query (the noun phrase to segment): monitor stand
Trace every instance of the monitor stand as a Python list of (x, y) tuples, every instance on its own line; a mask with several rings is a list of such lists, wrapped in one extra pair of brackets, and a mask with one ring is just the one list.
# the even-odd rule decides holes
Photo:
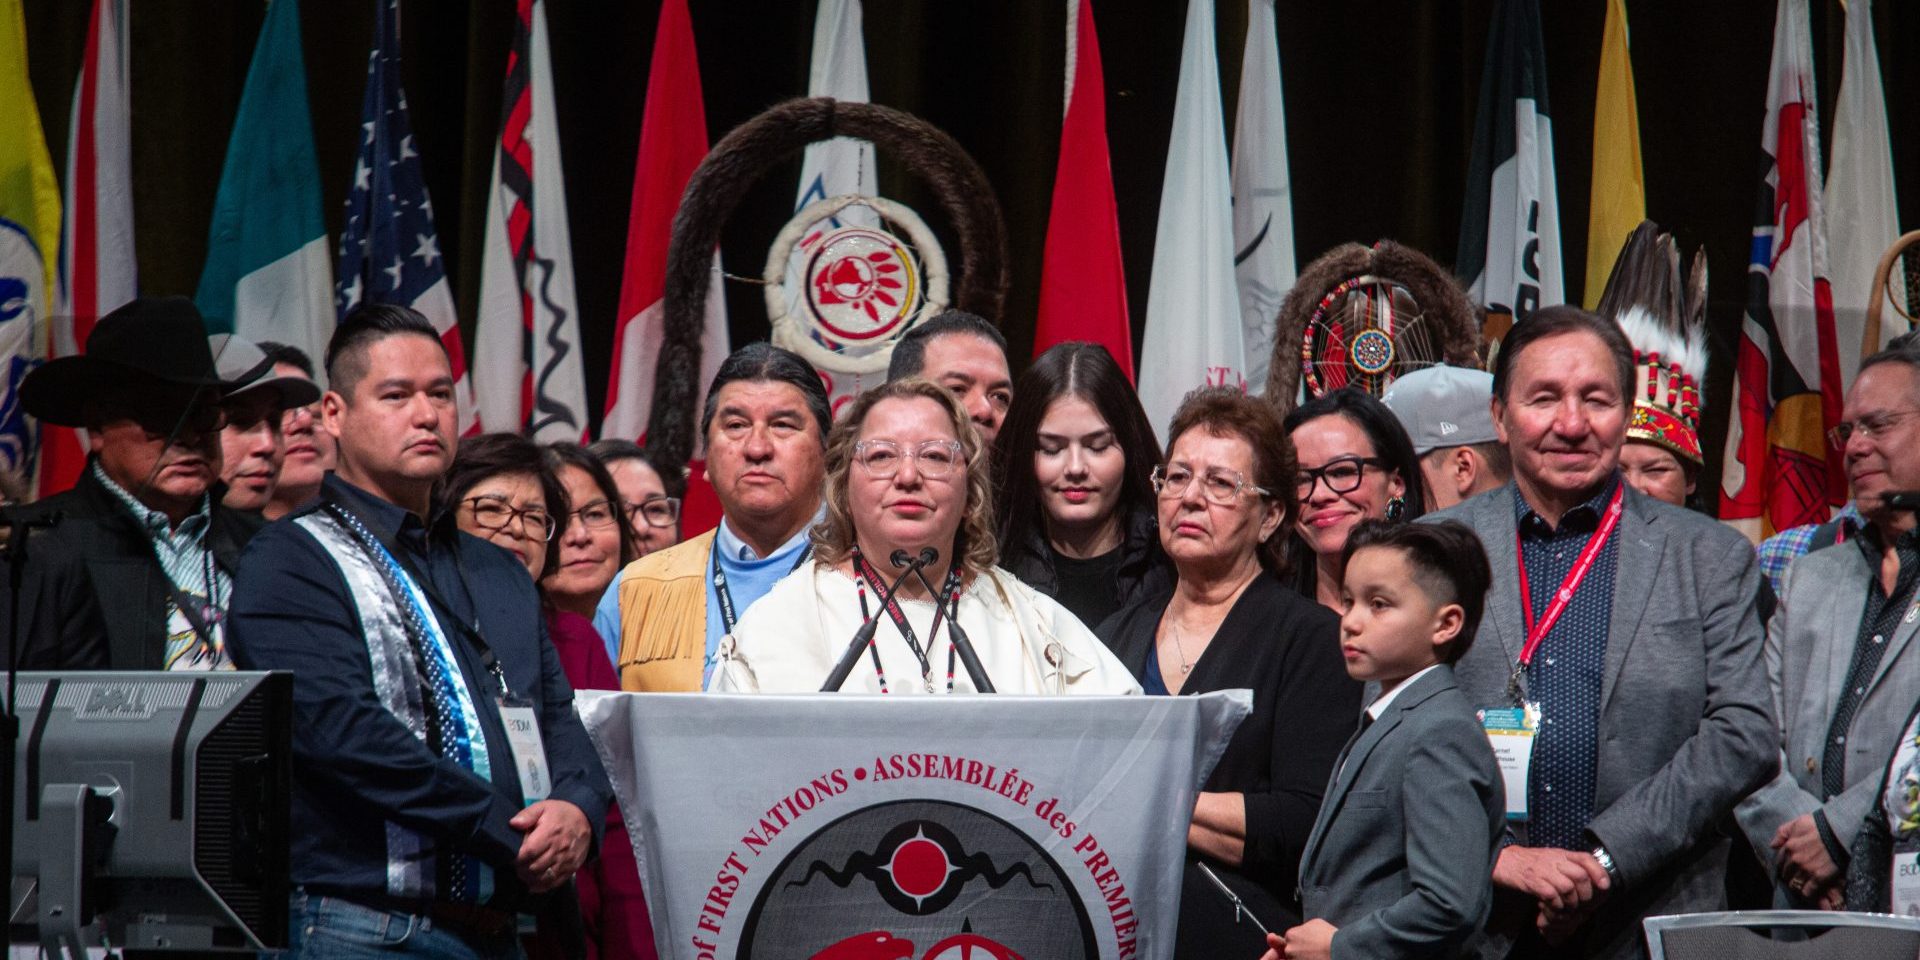
[(38, 933), (44, 953), (59, 960), (85, 960), (87, 943), (83, 930), (93, 926), (96, 911), (91, 892), (95, 866), (102, 862), (115, 829), (108, 822), (113, 808), (112, 800), (83, 784), (48, 784), (42, 790), (39, 815), (48, 828), (49, 843), (37, 855), (37, 881), (34, 885)]

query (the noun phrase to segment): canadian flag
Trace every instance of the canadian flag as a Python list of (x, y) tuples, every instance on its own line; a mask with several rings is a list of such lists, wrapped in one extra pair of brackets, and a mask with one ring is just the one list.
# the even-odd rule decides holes
[[(654, 378), (664, 333), (664, 295), (671, 227), (689, 180), (708, 152), (709, 146), (694, 37), (686, 0), (666, 0), (661, 9), (650, 71), (636, 167), (622, 288), (602, 438), (640, 440), (647, 431), (652, 408)], [(701, 340), (701, 367), (697, 374), (696, 407), (704, 408), (706, 388), (729, 350), (720, 260), (715, 252)], [(719, 503), (704, 480), (704, 464), (689, 464), (688, 489), (683, 505), (682, 530), (690, 535), (718, 525)]]
[[(65, 221), (62, 229), (60, 303), (53, 321), (49, 358), (79, 355), (96, 320), (137, 296), (130, 169), (130, 121), (127, 58), (123, 29), (126, 19), (126, 0), (94, 0), (82, 68), (73, 97), (65, 183)], [(39, 492), (43, 497), (73, 487), (86, 461), (86, 443), (81, 431), (43, 423)]]

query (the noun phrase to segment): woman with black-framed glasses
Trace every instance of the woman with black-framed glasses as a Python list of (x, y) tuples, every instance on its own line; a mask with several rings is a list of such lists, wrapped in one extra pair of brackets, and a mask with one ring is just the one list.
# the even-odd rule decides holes
[(611, 439), (595, 442), (587, 450), (603, 464), (618, 490), (620, 505), (627, 519), (638, 557), (681, 543), (680, 513), (686, 484), (684, 470), (660, 470), (642, 448), (632, 441)]
[(570, 504), (569, 512), (558, 518), (556, 538), (560, 542), (555, 563), (539, 580), (543, 596), (552, 607), (575, 614), (590, 624), (596, 607), (618, 571), (638, 555), (627, 522), (619, 489), (600, 459), (577, 443), (550, 443), (543, 448), (543, 461), (567, 491)]
[(1365, 519), (1412, 520), (1425, 510), (1423, 475), (1404, 427), (1386, 405), (1362, 389), (1350, 386), (1324, 394), (1290, 411), (1283, 423), (1297, 455), (1297, 469), (1287, 492), (1296, 503), (1288, 552), (1296, 589), (1336, 612), (1341, 610), (1342, 557), (1349, 532)]
[(435, 501), (454, 511), (458, 529), (489, 541), (511, 552), (537, 583), (546, 569), (557, 564), (557, 519), (568, 511), (566, 490), (545, 464), (538, 446), (516, 434), (492, 433), (462, 439)]
[(1283, 549), (1294, 504), (1290, 484), (1296, 473), (1292, 452), (1275, 409), (1233, 387), (1199, 389), (1186, 397), (1171, 423), (1167, 459), (1151, 473), (1160, 543), (1173, 565), (1174, 581), (1149, 590), (1103, 623), (1098, 633), (1150, 694), (1179, 695), (1237, 688), (1254, 690), (1253, 711), (1237, 731), (1196, 801), (1188, 831), (1189, 846), (1175, 957), (1255, 957), (1265, 947), (1258, 930), (1240, 918), (1200, 867), (1213, 871), (1268, 926), (1298, 923), (1295, 889), (1300, 857), (1338, 753), (1356, 725), (1362, 687), (1347, 676), (1340, 652), (1337, 617), (1286, 586)]
[[(541, 448), (543, 465), (565, 490), (566, 502), (556, 513), (556, 560), (538, 582), (547, 611), (547, 632), (569, 682), (577, 690), (619, 690), (619, 681), (603, 641), (591, 622), (595, 608), (618, 572), (638, 555), (621, 502), (621, 491), (600, 458), (578, 443), (556, 442)], [(651, 947), (644, 896), (621, 812), (611, 806), (600, 857), (575, 875), (586, 937), (597, 947), (598, 956), (643, 956)]]

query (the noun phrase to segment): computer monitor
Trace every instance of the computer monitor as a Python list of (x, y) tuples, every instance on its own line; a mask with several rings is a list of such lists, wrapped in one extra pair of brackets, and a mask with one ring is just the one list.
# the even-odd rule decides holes
[(288, 831), (292, 674), (283, 672), (162, 672), (22, 673), (16, 678), (21, 731), (15, 754), (14, 850), (9, 915), (10, 940), (43, 943), (70, 931), (86, 946), (192, 951), (276, 949), (286, 946), (288, 902)]

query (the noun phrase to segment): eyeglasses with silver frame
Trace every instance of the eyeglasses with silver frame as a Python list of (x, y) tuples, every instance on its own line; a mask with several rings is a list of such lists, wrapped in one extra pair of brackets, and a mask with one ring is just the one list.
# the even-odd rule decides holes
[(964, 447), (958, 440), (933, 440), (923, 441), (911, 449), (892, 440), (877, 439), (857, 441), (853, 446), (853, 460), (861, 465), (869, 476), (878, 479), (891, 478), (897, 474), (903, 461), (911, 457), (919, 474), (930, 478), (943, 479), (952, 475), (957, 468), (963, 472), (965, 468)]
[(1843, 421), (1826, 431), (1827, 438), (1836, 450), (1844, 450), (1851, 438), (1857, 434), (1869, 440), (1882, 435), (1900, 423), (1920, 414), (1920, 410), (1909, 409), (1868, 414), (1853, 421)]
[(1196, 478), (1200, 480), (1204, 497), (1211, 502), (1221, 505), (1233, 505), (1244, 491), (1251, 490), (1264, 498), (1275, 496), (1269, 489), (1252, 484), (1241, 472), (1221, 467), (1210, 468), (1203, 474), (1196, 474), (1185, 465), (1161, 465), (1155, 467), (1150, 476), (1151, 485), (1158, 496), (1164, 499), (1177, 499), (1185, 496)]

